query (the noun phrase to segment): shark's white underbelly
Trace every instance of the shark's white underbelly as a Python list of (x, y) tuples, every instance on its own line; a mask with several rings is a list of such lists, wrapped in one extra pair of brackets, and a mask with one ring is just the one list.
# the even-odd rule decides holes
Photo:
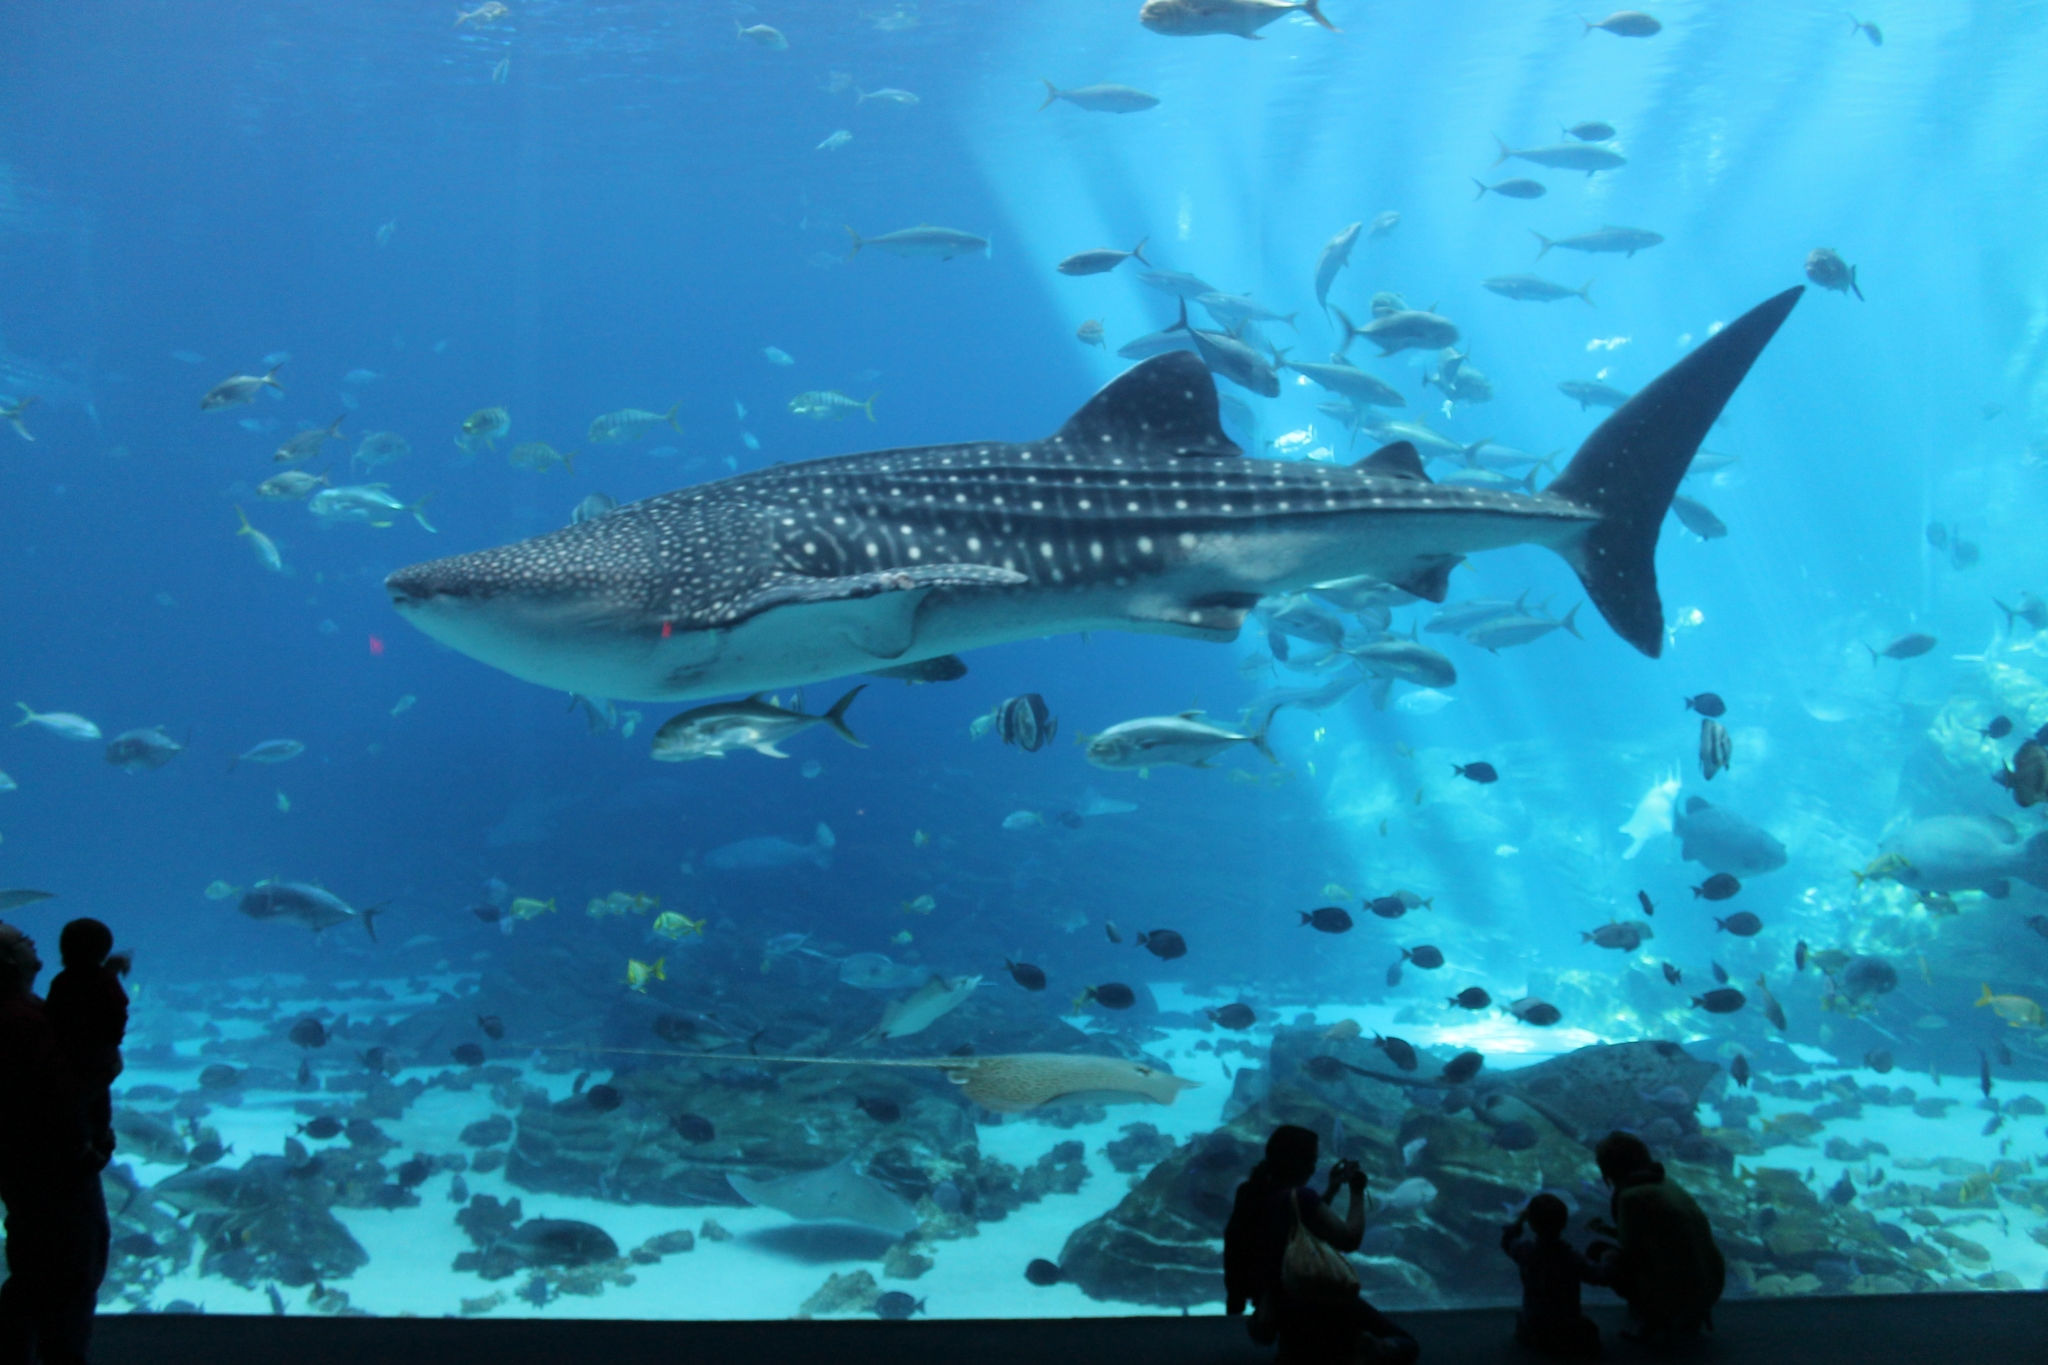
[(1013, 588), (912, 590), (774, 608), (726, 629), (672, 631), (666, 639), (586, 620), (488, 637), (482, 622), (420, 620), (428, 632), (525, 680), (571, 692), (629, 700), (673, 702), (794, 686), (1030, 638), (1106, 629), (1150, 631), (1221, 640), (1234, 638), (1253, 599), (1357, 575), (1398, 577), (1445, 557), (1533, 540), (1555, 542), (1577, 533), (1582, 523), (1553, 517), (1380, 512), (1336, 515), (1176, 537), (1173, 556), (1160, 571), (1080, 584), (1040, 582)]

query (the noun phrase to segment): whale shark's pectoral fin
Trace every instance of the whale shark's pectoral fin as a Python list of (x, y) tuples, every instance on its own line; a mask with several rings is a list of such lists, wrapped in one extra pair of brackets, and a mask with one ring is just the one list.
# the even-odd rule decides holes
[(930, 591), (1013, 587), (1029, 582), (1026, 576), (1013, 570), (984, 565), (959, 563), (880, 570), (858, 575), (822, 578), (786, 574), (774, 576), (735, 604), (731, 616), (733, 625), (776, 609), (803, 607), (808, 629), (834, 633), (870, 657), (887, 660), (899, 659), (915, 642), (918, 610)]
[(1449, 574), (1464, 559), (1461, 555), (1432, 556), (1406, 572), (1389, 580), (1397, 587), (1419, 598), (1436, 603), (1444, 602), (1448, 594)]
[(1135, 598), (1127, 604), (1125, 624), (1129, 629), (1191, 637), (1227, 643), (1236, 638), (1247, 615), (1259, 600), (1255, 593), (1222, 593), (1194, 600), (1149, 596)]
[(891, 593), (905, 593), (936, 589), (962, 589), (1019, 586), (1029, 581), (1026, 576), (1013, 570), (984, 565), (958, 563), (907, 568), (894, 568), (841, 577), (820, 578), (788, 574), (773, 575), (733, 605), (727, 624), (734, 624), (777, 607), (844, 603)]

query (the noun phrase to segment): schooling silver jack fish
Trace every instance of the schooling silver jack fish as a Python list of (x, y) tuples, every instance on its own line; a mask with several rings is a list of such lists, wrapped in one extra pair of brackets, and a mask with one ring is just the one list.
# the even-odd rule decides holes
[(1174, 351), (1140, 363), (1106, 386), (1050, 438), (1022, 444), (988, 442), (899, 449), (778, 466), (656, 496), (591, 521), (509, 545), (405, 567), (385, 580), (396, 610), (429, 636), (524, 680), (573, 693), (652, 701), (769, 691), (1015, 640), (1113, 627), (1229, 642), (1259, 598), (1368, 574), (1441, 602), (1450, 569), (1466, 554), (1521, 543), (1546, 544), (1570, 563), (1610, 626), (1647, 656), (1659, 654), (1664, 626), (1653, 558), (1661, 521), (1701, 439), (1802, 292), (1798, 287), (1761, 304), (1704, 342), (1605, 420), (1543, 494), (1432, 484), (1411, 444), (1391, 444), (1353, 467), (1244, 458), (1220, 427), (1215, 384), (1198, 357)]

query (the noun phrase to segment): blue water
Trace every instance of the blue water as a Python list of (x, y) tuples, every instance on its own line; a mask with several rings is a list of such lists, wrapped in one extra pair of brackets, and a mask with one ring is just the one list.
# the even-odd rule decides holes
[[(1000, 958), (1024, 952), (1055, 976), (1048, 1017), (1085, 981), (1177, 982), (1278, 1013), (1389, 997), (1564, 992), (1588, 1034), (1761, 1045), (1761, 1022), (1646, 1010), (1581, 933), (1654, 898), (1658, 938), (1629, 971), (1770, 973), (1797, 1042), (1854, 1063), (1881, 1039), (1829, 1018), (1818, 978), (1790, 969), (1793, 942), (1888, 954), (1907, 983), (1878, 1015), (1904, 1066), (1969, 1076), (1979, 1047), (2010, 1043), (2016, 1080), (2041, 1077), (2039, 1037), (1969, 1008), (1984, 977), (2002, 994), (2048, 991), (2042, 891), (1960, 895), (1953, 919), (1854, 887), (1888, 829), (1916, 816), (1980, 812), (2043, 828), (1985, 778), (2048, 714), (2048, 663), (1990, 601), (2045, 590), (2043, 150), (2048, 12), (2037, 6), (1891, 6), (1875, 48), (1831, 6), (1667, 5), (1655, 39), (1584, 36), (1569, 5), (1328, 3), (1341, 36), (1286, 18), (1254, 42), (1148, 33), (1129, 4), (877, 2), (870, 6), (516, 5), (501, 23), (452, 26), (453, 6), (351, 4), (19, 14), (0, 69), (0, 396), (38, 395), (27, 443), (0, 429), (0, 700), (90, 716), (107, 733), (162, 724), (188, 752), (144, 775), (32, 728), (0, 732), (0, 884), (59, 893), (11, 917), (50, 939), (69, 915), (99, 915), (138, 953), (136, 988), (285, 973), (328, 979), (458, 973), (542, 946), (617, 965), (664, 951), (638, 922), (589, 921), (579, 907), (617, 888), (660, 895), (746, 959), (781, 932), (1004, 981)], [(1281, 712), (1276, 771), (1244, 749), (1212, 771), (1092, 769), (1069, 738), (1135, 716), (1201, 708), (1229, 721), (1263, 688), (1313, 681), (1275, 670), (1255, 630), (1234, 647), (1107, 633), (992, 647), (943, 687), (874, 680), (851, 713), (864, 750), (813, 729), (791, 757), (655, 766), (644, 743), (671, 708), (643, 702), (637, 734), (593, 733), (566, 700), (437, 646), (392, 614), (380, 580), (404, 564), (551, 531), (592, 490), (625, 502), (730, 472), (868, 448), (1045, 435), (1123, 365), (1113, 347), (1171, 322), (1173, 300), (1119, 271), (1071, 280), (1051, 268), (1070, 251), (1147, 241), (1147, 257), (1301, 316), (1266, 332), (1302, 359), (1330, 349), (1309, 274), (1331, 233), (1391, 208), (1399, 227), (1357, 246), (1331, 297), (1357, 319), (1382, 288), (1453, 317), (1498, 397), (1443, 412), (1419, 351), (1365, 363), (1445, 435), (1567, 454), (1597, 423), (1553, 387), (1597, 374), (1632, 391), (1738, 312), (1795, 283), (1817, 245), (1856, 265), (1867, 300), (1811, 289), (1706, 443), (1737, 462), (1687, 485), (1731, 530), (1707, 543), (1668, 523), (1657, 561), (1670, 630), (1663, 660), (1643, 659), (1598, 622), (1495, 656), (1454, 641), (1455, 700), (1431, 716), (1374, 711), (1362, 690), (1328, 713)], [(1744, 944), (1714, 933), (1668, 838), (1624, 863), (1617, 827), (1670, 770), (1784, 838), (1792, 861), (1743, 902), (1768, 928)], [(340, 482), (363, 434), (398, 431), (413, 453), (374, 474), (439, 528), (332, 526), (254, 494), (283, 438), (346, 411), (345, 440), (308, 465)], [(200, 889), (273, 877), (317, 883), (383, 913), (378, 937), (250, 922)], [(1452, 600), (1529, 592), (1560, 614), (1582, 595), (1559, 559), (1525, 548), (1486, 554), (1453, 576)], [(1331, 881), (1364, 895), (1406, 886), (1435, 898), (1435, 917), (1324, 940), (1298, 926)], [(1522, 148), (1588, 117), (1613, 122), (1628, 166), (1591, 176), (1493, 160), (1495, 134)], [(805, 841), (821, 822), (838, 838), (832, 865), (739, 879), (705, 871), (705, 852), (759, 834)], [(1027, 690), (1045, 695), (1063, 732), (1037, 755), (968, 737), (973, 718)], [(922, 222), (987, 236), (991, 253), (943, 262), (846, 251), (849, 241)], [(1278, 401), (1246, 395), (1264, 442), (1300, 430), (1349, 459), (1346, 433), (1290, 375)], [(1710, 688), (1729, 698), (1735, 768), (1705, 787), (1681, 697)], [(1162, 103), (1130, 116), (1040, 105), (1040, 79), (1139, 85)], [(1536, 241), (1608, 223), (1654, 228), (1667, 241), (1633, 258), (1535, 253)], [(681, 429), (592, 450), (582, 433), (599, 412), (677, 405)], [(471, 915), (492, 880), (562, 908), (508, 936)], [(201, 413), (201, 394), (283, 352), (282, 397)], [(1592, 291), (1598, 305), (1510, 303), (1477, 281), (1527, 270)], [(1106, 943), (1101, 923), (1182, 930), (1196, 951), (1169, 964)], [(802, 390), (878, 395), (875, 418), (813, 423), (785, 408)], [(1426, 937), (1454, 959), (1443, 980), (1380, 984), (1396, 946)], [(1004, 829), (1006, 815), (1072, 809), (1092, 790), (1139, 808), (1082, 824)], [(466, 415), (504, 405), (512, 433), (474, 460), (453, 444)], [(511, 468), (505, 450), (531, 439), (581, 451), (574, 474)], [(1542, 200), (1472, 199), (1471, 177), (1541, 179)], [(286, 571), (267, 574), (236, 531), (236, 505), (279, 546)], [(1939, 637), (1931, 655), (1875, 665), (1864, 651), (1915, 630)], [(304, 740), (291, 764), (227, 767), (251, 743)], [(669, 948), (672, 1003), (700, 998), (687, 943)], [(787, 52), (735, 39), (733, 16), (782, 28)], [(1996, 754), (1968, 734), (2004, 710), (2021, 728)], [(1980, 548), (1969, 568), (1927, 542), (1931, 521)], [(915, 107), (856, 102), (852, 87), (913, 90)], [(1483, 791), (1450, 775), (1477, 758), (1504, 774)], [(1104, 321), (1109, 353), (1073, 338), (1084, 319)], [(2043, 1155), (2030, 1119), (2013, 1154)]]

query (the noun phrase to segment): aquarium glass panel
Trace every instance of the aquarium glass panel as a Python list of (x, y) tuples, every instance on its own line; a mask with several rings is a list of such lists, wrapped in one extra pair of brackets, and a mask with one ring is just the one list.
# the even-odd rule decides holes
[[(1712, 1227), (1724, 1298), (2041, 1289), (2048, 1280), (2048, 535), (2047, 7), (2031, 4), (1768, 5), (1702, 0), (1613, 13), (1507, 0), (796, 0), (23, 6), (0, 69), (0, 705), (0, 921), (34, 938), (76, 1116), (15, 1105), (23, 1133), (75, 1121), (98, 1142), (113, 1232), (101, 1311), (645, 1318), (1046, 1317), (1225, 1312), (1224, 1227), (1277, 1126), (1314, 1133), (1317, 1195), (1340, 1158), (1366, 1179), (1354, 1272), (1385, 1313), (1520, 1301), (1501, 1231), (1546, 1191), (1605, 1280), (1645, 1256), (1643, 1196)], [(1249, 1191), (1254, 1291), (1277, 1280), (1287, 1198)], [(1593, 1152), (1614, 1131), (1639, 1137), (1662, 1173), (1604, 1182)]]

